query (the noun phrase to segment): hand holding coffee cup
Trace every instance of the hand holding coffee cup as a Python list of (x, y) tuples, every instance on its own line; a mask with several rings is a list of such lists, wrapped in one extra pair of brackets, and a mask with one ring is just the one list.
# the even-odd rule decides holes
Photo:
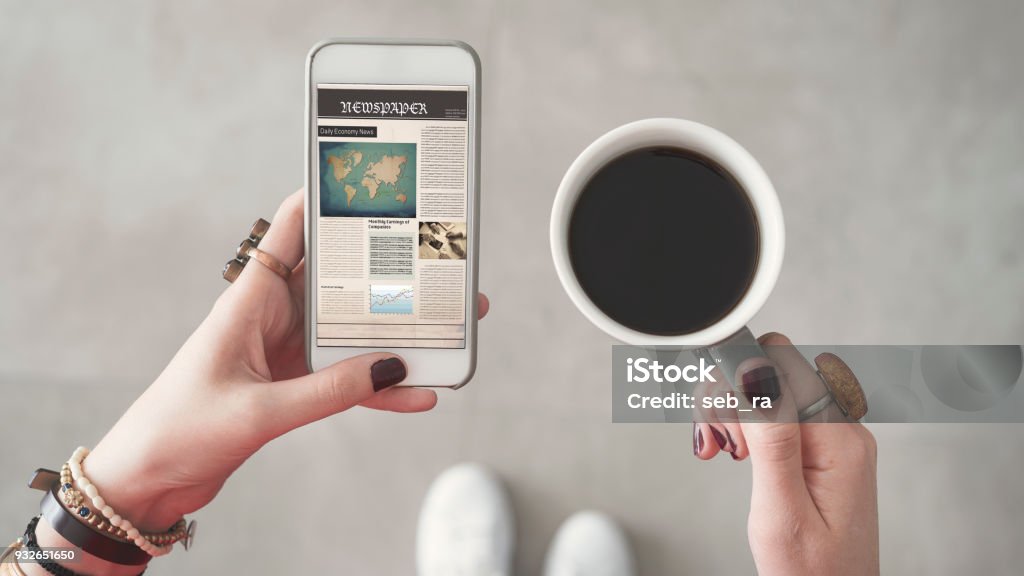
[[(781, 269), (784, 249), (784, 226), (781, 208), (771, 181), (753, 157), (731, 138), (707, 126), (679, 119), (650, 119), (627, 124), (600, 137), (576, 158), (560, 184), (553, 207), (550, 230), (553, 261), (563, 286), (578, 309), (601, 330), (624, 343), (642, 347), (665, 346), (693, 349), (700, 358), (715, 362), (719, 384), (728, 381), (746, 395), (783, 396), (770, 410), (777, 418), (771, 423), (741, 421), (734, 409), (694, 418), (694, 454), (704, 460), (726, 451), (737, 461), (752, 456), (754, 477), (748, 526), (751, 548), (759, 573), (879, 573), (874, 439), (862, 424), (802, 425), (795, 421), (857, 420), (866, 408), (857, 380), (839, 358), (818, 356), (815, 371), (786, 338), (773, 333), (762, 338), (768, 354), (745, 326), (768, 298)], [(700, 385), (696, 394), (710, 396), (730, 391)], [(803, 525), (795, 546), (791, 526)]]
[[(841, 360), (827, 352), (815, 358), (813, 367), (783, 334), (769, 333), (758, 338), (768, 357), (748, 361), (738, 370), (742, 375), (770, 363), (777, 372), (783, 393), (772, 409), (779, 413), (775, 422), (748, 422), (729, 410), (708, 412), (695, 419), (693, 430), (693, 454), (702, 461), (727, 453), (735, 461), (751, 459), (752, 486), (747, 534), (758, 574), (879, 574), (876, 444), (870, 431), (856, 420), (867, 409), (855, 379)], [(799, 413), (816, 404), (826, 384), (837, 397), (803, 423)], [(696, 395), (714, 396), (720, 384), (697, 384)]]

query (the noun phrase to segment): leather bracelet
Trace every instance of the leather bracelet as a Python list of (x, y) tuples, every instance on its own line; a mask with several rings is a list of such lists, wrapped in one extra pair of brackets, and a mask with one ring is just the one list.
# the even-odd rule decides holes
[(58, 487), (55, 482), (43, 497), (40, 506), (41, 514), (54, 529), (67, 540), (87, 553), (116, 564), (132, 566), (141, 566), (149, 562), (153, 557), (132, 543), (120, 542), (88, 526), (78, 519), (62, 505), (57, 494)]
[[(36, 539), (36, 529), (40, 516), (35, 516), (29, 523), (22, 539), (24, 548), (30, 551), (37, 552), (40, 550)], [(35, 561), (46, 571), (55, 576), (82, 576), (72, 570), (52, 561), (42, 560)], [(145, 569), (137, 575), (141, 576), (145, 574)]]

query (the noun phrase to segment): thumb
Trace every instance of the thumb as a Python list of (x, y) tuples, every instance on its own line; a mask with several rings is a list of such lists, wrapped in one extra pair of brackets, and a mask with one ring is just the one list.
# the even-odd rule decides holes
[(804, 505), (814, 505), (805, 484), (802, 456), (800, 425), (797, 421), (795, 405), (784, 381), (775, 365), (766, 358), (755, 358), (741, 364), (737, 373), (736, 382), (742, 382), (744, 392), (749, 396), (755, 391), (770, 390), (773, 397), (772, 409), (759, 409), (761, 418), (757, 421), (741, 420), (742, 431), (750, 454), (753, 475), (752, 506), (778, 507), (778, 513), (792, 512), (793, 508), (803, 509)]
[(407, 377), (407, 369), (402, 359), (391, 354), (381, 353), (372, 353), (349, 358), (318, 371), (295, 379), (263, 384), (269, 388), (264, 397), (274, 403), (273, 412), (277, 417), (274, 422), (275, 436), (290, 430), (346, 410), (370, 399), (378, 392), (396, 385)]

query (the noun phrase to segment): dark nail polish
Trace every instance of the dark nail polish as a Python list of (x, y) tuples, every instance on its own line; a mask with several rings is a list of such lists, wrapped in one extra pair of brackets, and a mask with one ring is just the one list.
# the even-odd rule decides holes
[(730, 455), (734, 461), (740, 461), (740, 459), (734, 452), (730, 452)]
[(727, 441), (728, 446), (726, 450), (731, 453), (735, 451), (736, 447), (735, 441), (732, 438), (729, 432), (728, 428), (725, 429), (725, 434), (727, 438), (728, 442)]
[(724, 435), (713, 426), (710, 427), (714, 438), (720, 449), (724, 451), (726, 448), (726, 439)]
[(773, 401), (777, 400), (781, 393), (780, 384), (774, 367), (770, 366), (761, 366), (745, 373), (742, 377), (743, 390), (747, 398), (752, 402), (755, 397), (766, 397)]
[(406, 378), (407, 374), (406, 368), (403, 362), (397, 358), (388, 358), (375, 362), (371, 367), (371, 378), (374, 390), (379, 391), (394, 385), (400, 382)]

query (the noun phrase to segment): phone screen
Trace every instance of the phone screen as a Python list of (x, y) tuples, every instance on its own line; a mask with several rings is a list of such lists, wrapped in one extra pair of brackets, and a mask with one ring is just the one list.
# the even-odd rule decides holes
[(316, 84), (317, 119), (315, 149), (310, 151), (316, 170), (314, 202), (316, 234), (316, 340), (318, 346), (393, 348), (466, 348), (467, 260), (470, 244), (468, 225), (469, 131), (468, 86)]

